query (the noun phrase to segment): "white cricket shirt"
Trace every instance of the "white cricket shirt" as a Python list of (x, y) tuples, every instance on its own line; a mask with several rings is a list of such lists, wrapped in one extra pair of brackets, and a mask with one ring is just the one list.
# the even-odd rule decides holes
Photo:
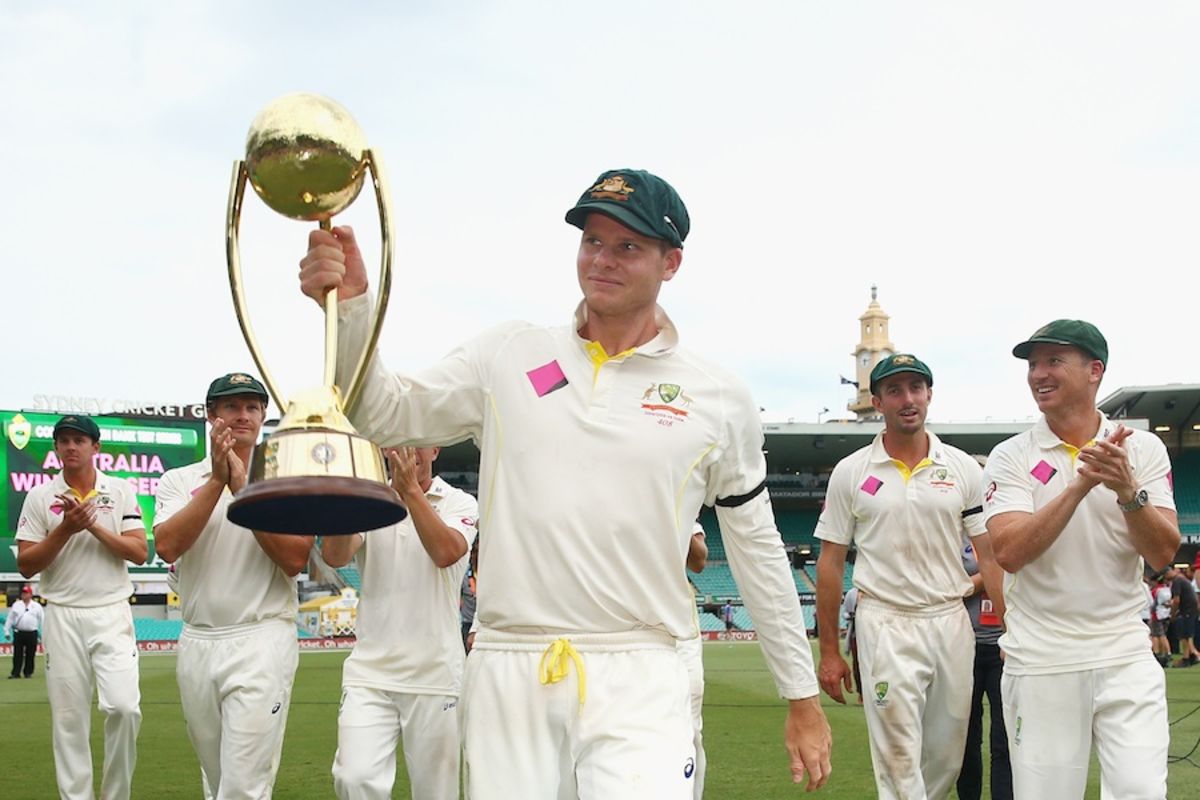
[(907, 466), (886, 454), (882, 432), (871, 443), (839, 461), (831, 474), (824, 508), (819, 518), (815, 534), (821, 540), (858, 547), (852, 584), (869, 595), (902, 608), (919, 609), (961, 599), (972, 591), (972, 582), (963, 566), (961, 554), (963, 535), (974, 537), (986, 532), (981, 513), (982, 470), (976, 461), (964, 452), (942, 442), (928, 430), (929, 455), (910, 472)]
[[(42, 572), (39, 593), (50, 602), (66, 606), (89, 607), (103, 606), (128, 599), (133, 593), (126, 560), (114, 554), (85, 529), (73, 535), (51, 563)], [(97, 508), (96, 523), (116, 534), (142, 528), (144, 524), (134, 491), (126, 481), (97, 471), (94, 490), (86, 499)], [(60, 472), (50, 481), (35, 487), (26, 496), (15, 537), (17, 541), (40, 542), (62, 522), (63, 506), (56, 496), (73, 493)]]
[(477, 502), (472, 496), (435, 476), (425, 496), (444, 523), (463, 535), (468, 551), (450, 567), (437, 568), (422, 544), (410, 515), (394, 526), (360, 534), (365, 542), (356, 554), (362, 574), (362, 584), (356, 617), (357, 643), (343, 667), (343, 685), (417, 694), (459, 695), (465, 659), (459, 612), (459, 594), (477, 529)]
[[(181, 612), (186, 625), (208, 628), (222, 628), (280, 618), (294, 620), (298, 606), (295, 578), (289, 576), (264, 553), (250, 530), (232, 523), (227, 518), (227, 508), (234, 498), (226, 487), (200, 535), (190, 549), (175, 561)], [(190, 502), (194, 494), (211, 477), (211, 460), (206, 458), (200, 462), (167, 471), (158, 485), (155, 524), (166, 522)]]
[[(818, 692), (796, 591), (763, 484), (766, 468), (758, 408), (741, 380), (678, 347), (675, 327), (658, 308), (658, 336), (634, 350), (606, 357), (601, 347), (577, 335), (586, 313), (581, 303), (571, 325), (553, 329), (508, 322), (456, 348), (436, 366), (412, 377), (387, 373), (377, 353), (352, 419), (360, 432), (381, 444), (447, 445), (471, 438), (480, 448), (480, 573), (477, 614), (483, 626), (516, 634), (603, 633), (656, 629), (682, 639), (697, 635), (693, 594), (682, 566), (701, 503), (727, 502), (717, 510), (727, 554), (783, 696), (804, 698)], [(366, 338), (370, 297), (365, 294), (340, 303), (339, 379), (345, 382)]]
[[(1098, 484), (1079, 505), (1059, 537), (1041, 556), (1014, 574), (1005, 574), (1006, 632), (999, 641), (1006, 654), (1005, 671), (1015, 675), (1048, 674), (1098, 668), (1136, 661), (1150, 651), (1146, 628), (1141, 621), (1143, 560), (1135, 549), (1114, 491)], [(1064, 490), (1078, 469), (1077, 450), (1058, 439), (1042, 417), (1031, 430), (1000, 443), (992, 452), (985, 470), (985, 518), (1008, 512), (1032, 513), (1046, 505)], [(1124, 444), (1140, 487), (1148, 492), (1151, 505), (1174, 510), (1170, 462), (1163, 441), (1149, 432), (1134, 430)], [(1102, 414), (1095, 439), (1107, 438), (1118, 426)]]

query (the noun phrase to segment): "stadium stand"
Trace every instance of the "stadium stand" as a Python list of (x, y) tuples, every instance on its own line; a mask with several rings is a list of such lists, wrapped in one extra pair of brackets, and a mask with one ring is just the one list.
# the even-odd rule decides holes
[(1185, 536), (1191, 534), (1200, 534), (1200, 451), (1184, 451), (1173, 456), (1173, 473), (1175, 477), (1174, 487), (1180, 530)]
[(712, 613), (704, 612), (700, 612), (698, 616), (700, 632), (719, 632), (725, 630), (725, 626), (722, 620)]
[(344, 585), (352, 588), (357, 592), (361, 592), (361, 575), (357, 566), (353, 563), (335, 570), (338, 575), (343, 579)]
[(729, 566), (724, 563), (710, 563), (702, 574), (689, 573), (690, 578), (697, 589), (701, 594), (715, 601), (723, 601), (728, 599), (741, 601), (740, 594), (734, 581)]
[(733, 610), (733, 619), (735, 627), (740, 630), (754, 630), (754, 624), (748, 611), (742, 606), (736, 606)]

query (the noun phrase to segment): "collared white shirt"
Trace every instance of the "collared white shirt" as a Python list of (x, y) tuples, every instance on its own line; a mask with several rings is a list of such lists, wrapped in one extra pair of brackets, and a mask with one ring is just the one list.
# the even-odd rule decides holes
[[(39, 592), (47, 601), (65, 606), (96, 607), (126, 600), (133, 592), (126, 560), (116, 555), (88, 531), (84, 530), (71, 536), (68, 542), (41, 574)], [(116, 534), (142, 528), (144, 524), (136, 496), (128, 482), (96, 471), (94, 494), (88, 496), (95, 507), (97, 524)], [(19, 541), (41, 542), (61, 523), (64, 508), (57, 496), (73, 492), (60, 472), (50, 481), (35, 487), (26, 495), (15, 539)]]
[[(382, 444), (443, 445), (471, 438), (480, 448), (480, 574), (477, 617), (483, 626), (518, 633), (607, 633), (656, 628), (682, 639), (697, 635), (693, 593), (683, 569), (694, 522), (703, 503), (728, 502), (717, 509), (728, 557), (784, 697), (812, 696), (817, 690), (808, 648), (795, 587), (766, 492), (762, 433), (757, 406), (740, 378), (678, 347), (678, 335), (664, 312), (657, 310), (658, 335), (627, 353), (606, 355), (576, 333), (584, 321), (579, 309), (569, 326), (547, 328), (516, 322), (498, 326), (454, 349), (443, 361), (414, 376), (389, 374), (377, 354), (352, 419), (362, 434)], [(340, 303), (339, 378), (344, 380), (365, 338), (370, 298), (365, 294)]]
[[(1042, 555), (1013, 574), (1005, 574), (1006, 632), (999, 642), (1006, 654), (1005, 670), (1015, 675), (1066, 672), (1123, 664), (1145, 657), (1149, 650), (1145, 627), (1141, 621), (1143, 560), (1134, 547), (1124, 513), (1117, 503), (1115, 491), (1097, 484), (1081, 502), (1058, 538)], [(1079, 468), (1076, 449), (1065, 443), (1051, 430), (1043, 417), (1028, 431), (1004, 441), (993, 450), (985, 470), (985, 519), (1008, 512), (1034, 513), (1062, 493)], [(1148, 492), (1150, 505), (1174, 510), (1169, 456), (1160, 438), (1148, 432), (1134, 429), (1124, 445), (1139, 486)], [(1118, 425), (1100, 413), (1096, 440), (1108, 437)]]
[(453, 566), (437, 568), (422, 543), (410, 515), (393, 526), (361, 534), (364, 543), (356, 554), (363, 578), (356, 618), (357, 643), (343, 667), (343, 686), (364, 686), (387, 691), (458, 696), (460, 690), (465, 657), (459, 614), (459, 594), (477, 529), (478, 506), (474, 497), (435, 476), (425, 496), (443, 523), (462, 534), (468, 550)]
[(862, 592), (902, 608), (922, 608), (962, 599), (973, 587), (960, 558), (963, 534), (973, 537), (985, 533), (981, 511), (981, 468), (971, 456), (941, 441), (928, 430), (929, 456), (912, 470), (886, 453), (881, 432), (871, 443), (838, 462), (830, 476), (824, 508), (818, 520), (815, 536), (821, 540), (858, 547), (852, 583)]
[(43, 624), (44, 612), (42, 605), (33, 600), (28, 601), (16, 600), (9, 609), (4, 626), (6, 635), (14, 630), (27, 632), (39, 630)]
[[(224, 486), (221, 496), (200, 535), (192, 546), (175, 561), (181, 612), (186, 625), (208, 628), (223, 628), (279, 618), (294, 619), (298, 608), (296, 581), (266, 555), (249, 529), (234, 524), (227, 519), (227, 509), (233, 498), (228, 488)], [(167, 471), (158, 485), (155, 524), (166, 522), (189, 503), (193, 496), (212, 475), (210, 458)]]

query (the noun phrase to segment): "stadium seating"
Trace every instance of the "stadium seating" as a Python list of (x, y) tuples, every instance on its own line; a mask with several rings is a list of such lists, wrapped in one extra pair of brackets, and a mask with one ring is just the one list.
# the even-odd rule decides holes
[(361, 592), (361, 575), (357, 566), (353, 563), (335, 570), (338, 575), (343, 579), (344, 585), (352, 588), (357, 592)]
[(723, 601), (728, 599), (740, 600), (740, 594), (734, 581), (729, 566), (724, 563), (710, 563), (701, 574), (689, 573), (689, 577), (699, 593), (716, 601)]
[(1185, 451), (1173, 458), (1174, 489), (1180, 528), (1183, 534), (1200, 534), (1200, 451)]

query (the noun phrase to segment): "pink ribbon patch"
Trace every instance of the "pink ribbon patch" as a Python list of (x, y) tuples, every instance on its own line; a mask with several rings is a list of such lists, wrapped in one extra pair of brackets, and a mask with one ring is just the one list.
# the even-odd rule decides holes
[(1044, 460), (1042, 460), (1031, 470), (1031, 474), (1036, 478), (1045, 486), (1049, 481), (1058, 471)]
[(542, 397), (567, 385), (567, 378), (556, 359), (526, 373), (538, 397)]
[(64, 505), (61, 503), (56, 503), (51, 505), (49, 509), (53, 514), (60, 515), (64, 512)]
[(873, 476), (869, 476), (864, 482), (860, 488), (869, 495), (874, 496), (883, 484), (883, 481)]

